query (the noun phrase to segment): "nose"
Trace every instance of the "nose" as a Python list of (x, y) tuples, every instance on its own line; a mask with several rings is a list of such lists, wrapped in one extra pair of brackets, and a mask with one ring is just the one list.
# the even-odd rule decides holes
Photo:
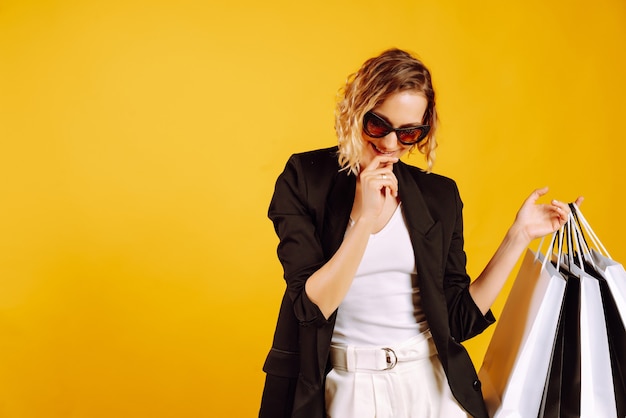
[(395, 149), (398, 143), (397, 133), (394, 130), (387, 135), (385, 137), (381, 138), (382, 142), (382, 145), (387, 149)]

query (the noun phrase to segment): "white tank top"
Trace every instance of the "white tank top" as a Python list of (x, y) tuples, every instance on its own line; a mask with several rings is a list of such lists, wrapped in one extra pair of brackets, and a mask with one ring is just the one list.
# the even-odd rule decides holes
[(381, 231), (370, 236), (365, 252), (351, 286), (346, 296), (339, 307), (332, 342), (342, 344), (361, 346), (381, 346), (398, 344), (418, 335), (428, 329), (422, 310), (414, 255), (405, 221), (402, 215), (400, 204), (389, 221)]

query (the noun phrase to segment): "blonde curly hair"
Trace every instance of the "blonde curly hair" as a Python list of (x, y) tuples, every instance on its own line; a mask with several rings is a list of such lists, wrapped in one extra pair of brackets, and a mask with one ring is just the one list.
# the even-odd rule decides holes
[(395, 93), (411, 90), (419, 92), (425, 96), (428, 102), (422, 123), (431, 126), (430, 130), (425, 140), (411, 147), (410, 153), (416, 148), (424, 155), (428, 166), (427, 171), (431, 172), (435, 159), (435, 150), (437, 146), (435, 135), (438, 120), (435, 103), (435, 94), (432, 84), (430, 72), (421, 61), (405, 51), (394, 48), (385, 51), (378, 56), (367, 60), (357, 72), (349, 76), (345, 85), (338, 93), (338, 100), (335, 113), (335, 129), (338, 137), (339, 157), (339, 163), (343, 168), (355, 174), (359, 174), (360, 168), (359, 162), (363, 151), (362, 124), (364, 115), (369, 111), (382, 104), (385, 99)]

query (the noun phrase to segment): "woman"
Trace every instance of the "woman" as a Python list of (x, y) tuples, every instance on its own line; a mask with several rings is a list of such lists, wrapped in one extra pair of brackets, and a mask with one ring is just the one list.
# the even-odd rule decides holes
[[(450, 179), (430, 173), (435, 157), (437, 116), (434, 92), (429, 71), (420, 61), (404, 51), (393, 49), (365, 62), (358, 72), (349, 78), (336, 111), (337, 147), (293, 155), (278, 179), (268, 213), (279, 237), (278, 253), (287, 283), (272, 347), (263, 369), (267, 374), (260, 413), (260, 417), (462, 417), (468, 416), (487, 417), (477, 374), (461, 342), (480, 333), (495, 320), (489, 309), (523, 251), (533, 239), (551, 233), (565, 223), (569, 212), (567, 205), (554, 199), (549, 205), (535, 203), (548, 189), (535, 190), (522, 206), (499, 248), (478, 278), (470, 284), (463, 247), (462, 203), (455, 183)], [(403, 163), (399, 158), (416, 148), (426, 156), (428, 173)]]

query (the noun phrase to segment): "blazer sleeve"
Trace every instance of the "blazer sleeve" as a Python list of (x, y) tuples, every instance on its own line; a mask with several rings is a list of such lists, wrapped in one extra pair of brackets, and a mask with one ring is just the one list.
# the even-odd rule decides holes
[(277, 250), (278, 257), (282, 265), (287, 286), (287, 294), (292, 302), (295, 316), (301, 325), (305, 326), (315, 324), (322, 326), (328, 323), (333, 317), (326, 319), (316, 304), (311, 301), (305, 291), (305, 284), (309, 277), (327, 262), (325, 258), (319, 234), (319, 228), (316, 224), (317, 214), (324, 202), (310, 202), (310, 186), (307, 182), (316, 180), (306, 178), (298, 155), (293, 155), (288, 161), (284, 170), (278, 177), (268, 213), (268, 217), (272, 220), (279, 242)]
[(470, 279), (466, 271), (466, 255), (464, 250), (463, 221), (462, 211), (463, 205), (456, 183), (452, 182), (453, 186), (455, 214), (451, 239), (444, 270), (444, 290), (447, 302), (451, 335), (459, 342), (469, 339), (479, 334), (496, 321), (490, 310), (484, 316), (469, 293)]

